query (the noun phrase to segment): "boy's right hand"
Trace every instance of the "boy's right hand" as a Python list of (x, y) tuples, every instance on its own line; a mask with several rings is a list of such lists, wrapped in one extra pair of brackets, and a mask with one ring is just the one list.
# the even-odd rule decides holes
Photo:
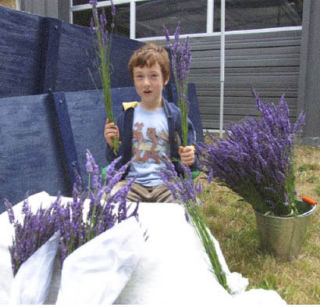
[(117, 125), (113, 122), (109, 122), (109, 119), (107, 119), (105, 125), (104, 132), (104, 136), (106, 140), (106, 141), (111, 148), (113, 148), (113, 141), (112, 141), (114, 137), (118, 139), (119, 139), (119, 130)]

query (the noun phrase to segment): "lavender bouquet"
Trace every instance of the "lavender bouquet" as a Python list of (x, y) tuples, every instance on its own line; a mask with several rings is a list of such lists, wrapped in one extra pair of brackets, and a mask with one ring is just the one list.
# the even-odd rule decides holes
[[(138, 204), (129, 212), (129, 207), (127, 203), (127, 195), (134, 180), (129, 181), (127, 185), (116, 193), (112, 195), (110, 193), (115, 184), (119, 182), (127, 168), (128, 164), (124, 165), (117, 171), (115, 167), (120, 157), (114, 160), (109, 166), (103, 182), (100, 169), (89, 150), (86, 153), (87, 160), (86, 165), (86, 169), (88, 176), (88, 189), (83, 191), (81, 179), (78, 175), (77, 182), (73, 189), (73, 199), (64, 206), (61, 203), (61, 199), (60, 195), (52, 205), (55, 218), (56, 229), (60, 231), (62, 239), (61, 242), (61, 262), (76, 249), (105, 231), (133, 216), (137, 218)], [(87, 213), (85, 211), (85, 201), (89, 203), (89, 209)], [(115, 212), (115, 204), (117, 204), (117, 208)]]
[[(111, 247), (106, 249), (106, 244), (96, 244), (103, 250), (97, 251), (105, 257), (110, 254), (113, 261), (112, 248), (118, 247), (118, 254), (125, 253), (118, 262), (121, 266), (123, 261), (127, 261), (127, 272), (129, 272), (129, 265), (138, 261), (140, 244), (144, 237), (137, 222), (138, 214), (138, 203), (131, 208), (126, 201), (128, 192), (135, 179), (133, 179), (124, 187), (115, 193), (111, 194), (112, 188), (122, 177), (127, 168), (128, 163), (116, 171), (115, 166), (119, 158), (115, 160), (110, 165), (103, 181), (100, 169), (88, 149), (86, 155), (87, 159), (86, 168), (89, 178), (88, 189), (83, 189), (81, 179), (78, 175), (78, 179), (73, 189), (72, 200), (65, 203), (60, 194), (48, 208), (40, 208), (33, 214), (26, 198), (23, 204), (22, 211), (23, 218), (21, 222), (15, 218), (12, 206), (8, 201), (5, 202), (10, 222), (14, 228), (13, 244), (9, 248), (13, 271), (16, 276), (23, 264), (29, 264), (24, 267), (24, 273), (20, 274), (12, 295), (12, 301), (16, 303), (31, 303), (40, 304), (44, 303), (49, 289), (54, 260), (57, 250), (60, 254), (61, 265), (76, 250), (97, 238), (102, 234)], [(105, 293), (104, 297), (113, 298), (117, 294), (115, 287), (110, 287), (99, 291)], [(127, 276), (120, 275), (118, 285), (124, 286)], [(33, 268), (35, 255), (37, 255), (37, 264), (42, 263), (37, 271)], [(69, 290), (63, 292), (65, 297), (70, 298)], [(40, 253), (38, 251), (48, 244), (44, 252)], [(116, 271), (110, 274), (115, 278), (118, 276)], [(30, 280), (32, 272), (39, 272)], [(86, 258), (90, 259), (90, 255), (85, 250)], [(124, 224), (119, 230), (119, 224)], [(112, 239), (118, 240), (116, 244)], [(123, 241), (127, 244), (124, 248)], [(55, 247), (54, 254), (51, 250)]]
[[(57, 225), (62, 236), (61, 247), (61, 261), (63, 261), (61, 276), (61, 283), (57, 299), (57, 304), (69, 305), (90, 304), (112, 304), (128, 281), (140, 258), (144, 240), (144, 235), (138, 222), (138, 202), (132, 209), (127, 202), (127, 194), (135, 179), (130, 180), (128, 184), (117, 192), (112, 193), (112, 188), (122, 177), (128, 166), (128, 163), (116, 171), (115, 167), (119, 158), (114, 161), (109, 166), (103, 181), (100, 169), (89, 151), (86, 152), (87, 158), (86, 169), (89, 176), (89, 183), (88, 190), (82, 190), (80, 179), (73, 191), (73, 200), (65, 206), (56, 206)], [(87, 213), (83, 208), (88, 208)]]
[[(102, 82), (104, 98), (104, 104), (108, 118), (110, 122), (114, 122), (115, 120), (113, 113), (112, 106), (111, 86), (110, 73), (110, 59), (111, 53), (112, 35), (115, 24), (114, 25), (114, 20), (116, 13), (116, 9), (114, 4), (112, 0), (111, 0), (111, 12), (112, 20), (108, 23), (104, 7), (101, 14), (99, 14), (97, 6), (97, 0), (91, 0), (89, 2), (92, 6), (92, 17), (90, 25), (92, 32), (96, 34), (96, 46), (98, 63), (101, 82)], [(118, 150), (120, 145), (118, 139), (114, 138), (113, 143), (114, 152), (116, 153)], [(110, 30), (108, 30), (108, 26), (110, 26)]]
[[(22, 209), (23, 219), (21, 223), (15, 217), (12, 205), (7, 199), (5, 202), (10, 222), (14, 227), (15, 232), (12, 246), (8, 249), (10, 250), (13, 272), (15, 275), (22, 264), (56, 232), (59, 231), (61, 238), (60, 246), (61, 262), (76, 249), (108, 229), (128, 218), (133, 216), (138, 217), (138, 204), (129, 212), (129, 207), (126, 201), (128, 191), (133, 183), (134, 179), (116, 193), (112, 195), (110, 193), (112, 188), (121, 178), (128, 166), (128, 163), (116, 171), (115, 166), (120, 157), (114, 160), (110, 165), (103, 182), (100, 169), (89, 150), (86, 153), (87, 160), (86, 165), (86, 169), (89, 179), (88, 189), (84, 190), (82, 186), (81, 178), (77, 175), (77, 182), (73, 189), (72, 196), (72, 201), (67, 203), (66, 205), (62, 204), (62, 198), (60, 194), (53, 203), (47, 208), (40, 208), (33, 214), (28, 203), (28, 198), (25, 199)], [(89, 201), (89, 211), (85, 215), (85, 201)], [(117, 209), (115, 213), (115, 204), (117, 204)]]
[(191, 222), (201, 240), (210, 262), (212, 270), (221, 285), (230, 293), (230, 290), (227, 282), (225, 273), (222, 268), (216, 250), (215, 244), (208, 228), (204, 217), (201, 211), (201, 202), (198, 196), (202, 191), (202, 185), (194, 180), (192, 180), (192, 174), (190, 168), (182, 164), (184, 171), (184, 176), (178, 176), (178, 175), (172, 162), (168, 159), (166, 162), (168, 167), (161, 170), (160, 175), (164, 183), (172, 193), (174, 199), (185, 206), (187, 220)]
[(53, 215), (53, 206), (46, 209), (41, 207), (34, 213), (31, 209), (27, 198), (23, 201), (22, 212), (23, 217), (22, 221), (15, 217), (12, 204), (7, 200), (5, 200), (5, 204), (8, 214), (10, 223), (14, 226), (14, 235), (12, 244), (9, 248), (11, 259), (12, 269), (14, 277), (23, 263), (54, 235), (56, 231), (55, 223)]
[(184, 43), (179, 40), (180, 32), (180, 24), (176, 28), (174, 35), (174, 43), (171, 42), (170, 37), (169, 30), (165, 27), (164, 27), (166, 42), (167, 40), (167, 46), (171, 52), (172, 58), (172, 68), (176, 85), (178, 97), (178, 105), (180, 109), (181, 115), (182, 138), (182, 142), (183, 146), (188, 146), (188, 115), (189, 111), (188, 92), (188, 75), (190, 71), (191, 61), (192, 60), (189, 39), (189, 37), (187, 37)]
[[(10, 297), (11, 303), (34, 304), (43, 304), (49, 296), (52, 281), (52, 274), (60, 276), (59, 270), (54, 265), (55, 254), (59, 253), (62, 267), (59, 295), (60, 302), (73, 302), (78, 298), (99, 303), (105, 302), (112, 303), (128, 280), (139, 259), (145, 236), (142, 232), (138, 223), (138, 203), (131, 207), (127, 202), (127, 195), (134, 179), (116, 193), (111, 193), (112, 188), (122, 177), (128, 166), (128, 163), (116, 171), (115, 167), (119, 158), (111, 163), (103, 180), (99, 167), (88, 149), (86, 155), (87, 159), (86, 168), (89, 177), (87, 190), (83, 188), (80, 176), (77, 176), (77, 182), (74, 186), (71, 201), (66, 201), (60, 194), (52, 204), (33, 213), (27, 199), (23, 202), (22, 211), (22, 222), (15, 217), (13, 208), (9, 201), (5, 202), (10, 222), (14, 228), (13, 244), (9, 248), (13, 272), (15, 276)], [(81, 291), (81, 295), (74, 295), (78, 290), (92, 280), (106, 286), (93, 288), (89, 291)]]
[(54, 220), (52, 213), (52, 207), (48, 208), (44, 208), (40, 207), (36, 212), (32, 211), (27, 197), (22, 204), (21, 216), (13, 210), (12, 204), (6, 200), (5, 203), (9, 217), (9, 221), (13, 226), (14, 231), (12, 244), (9, 248), (9, 252), (11, 257), (11, 264), (14, 277), (11, 287), (9, 302), (11, 304), (40, 304), (44, 303), (48, 294), (50, 282), (52, 277), (54, 262), (58, 249), (60, 237), (59, 232), (56, 231)]
[(294, 216), (299, 213), (296, 204), (295, 178), (294, 171), (294, 148), (296, 136), (301, 130), (305, 117), (301, 112), (293, 126), (290, 122), (288, 106), (282, 95), (278, 106), (272, 103), (264, 103), (256, 94), (256, 102), (257, 108), (261, 114), (261, 119), (248, 118), (243, 122), (231, 125), (226, 131), (226, 140), (216, 139), (211, 135), (211, 144), (196, 144), (200, 157), (200, 163), (204, 172), (208, 175), (208, 181), (217, 178), (221, 183), (240, 195), (246, 201), (252, 205), (255, 210), (263, 214), (271, 214), (277, 216)]

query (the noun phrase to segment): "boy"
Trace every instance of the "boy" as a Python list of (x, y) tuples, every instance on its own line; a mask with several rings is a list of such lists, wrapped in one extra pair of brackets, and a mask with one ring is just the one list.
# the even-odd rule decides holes
[[(107, 144), (107, 159), (110, 163), (116, 156), (113, 152), (112, 137), (118, 138), (122, 142), (117, 156), (122, 156), (121, 165), (131, 160), (129, 168), (123, 179), (129, 179), (137, 177), (128, 195), (128, 200), (132, 201), (155, 202), (174, 202), (171, 193), (164, 185), (159, 174), (160, 169), (166, 167), (163, 157), (167, 156), (172, 160), (179, 175), (183, 170), (178, 161), (196, 170), (197, 162), (193, 146), (180, 147), (181, 132), (180, 111), (178, 107), (172, 103), (168, 103), (162, 96), (162, 90), (169, 80), (170, 74), (170, 64), (168, 54), (164, 48), (150, 42), (136, 50), (130, 59), (128, 67), (137, 92), (141, 99), (141, 103), (123, 103), (124, 110), (117, 119), (116, 124), (106, 121), (104, 134)], [(188, 125), (188, 143), (192, 145), (195, 141), (195, 132), (190, 119)], [(114, 192), (126, 184), (125, 180), (119, 182), (114, 189)]]

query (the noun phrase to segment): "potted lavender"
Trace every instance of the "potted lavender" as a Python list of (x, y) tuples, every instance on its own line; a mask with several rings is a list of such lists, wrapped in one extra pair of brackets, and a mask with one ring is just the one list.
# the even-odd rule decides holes
[(214, 178), (235, 192), (251, 205), (255, 211), (261, 247), (281, 257), (289, 259), (296, 257), (299, 253), (308, 220), (315, 207), (297, 198), (295, 187), (295, 178), (294, 167), (295, 163), (294, 148), (296, 136), (301, 130), (304, 120), (304, 116), (301, 112), (293, 126), (289, 118), (289, 108), (282, 95), (278, 106), (271, 103), (265, 103), (255, 94), (257, 108), (261, 114), (260, 119), (248, 118), (242, 122), (231, 125), (226, 131), (226, 139), (217, 139), (211, 137), (212, 143), (197, 145), (203, 170), (208, 176), (209, 182)]

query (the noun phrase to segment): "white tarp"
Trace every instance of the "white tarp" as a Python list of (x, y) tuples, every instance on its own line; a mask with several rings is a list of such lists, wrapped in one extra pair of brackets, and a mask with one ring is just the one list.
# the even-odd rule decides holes
[[(228, 284), (232, 291), (233, 296), (226, 292), (218, 282), (210, 269), (210, 265), (201, 242), (192, 226), (186, 221), (183, 207), (177, 204), (155, 203), (139, 203), (139, 221), (143, 229), (147, 229), (149, 238), (143, 246), (140, 260), (127, 284), (115, 302), (119, 304), (128, 304), (173, 305), (192, 304), (196, 306), (211, 305), (218, 303), (237, 305), (243, 304), (255, 306), (284, 305), (285, 301), (274, 291), (261, 289), (245, 291), (249, 281), (238, 273), (230, 273), (217, 240), (215, 242), (220, 261), (227, 276)], [(8, 247), (11, 243), (12, 230), (8, 220), (7, 213), (2, 213), (0, 217), (0, 303), (7, 304), (9, 300), (9, 295), (13, 278), (12, 274)], [(42, 203), (43, 207), (48, 206), (55, 198), (43, 192), (29, 197), (29, 202), (34, 210)], [(21, 202), (14, 207), (15, 212), (21, 212)], [(70, 199), (64, 198), (64, 202)]]
[(113, 303), (127, 283), (130, 278), (140, 259), (144, 243), (143, 234), (135, 218), (131, 217), (96, 237), (77, 249), (68, 256), (63, 263), (60, 288), (56, 304), (67, 306), (78, 306), (82, 304), (89, 305), (106, 304), (108, 305)]
[(50, 286), (54, 269), (54, 264), (60, 237), (59, 233), (57, 232), (45, 243), (24, 262), (19, 269), (12, 282), (9, 303), (12, 304), (43, 304), (46, 300), (49, 294)]

